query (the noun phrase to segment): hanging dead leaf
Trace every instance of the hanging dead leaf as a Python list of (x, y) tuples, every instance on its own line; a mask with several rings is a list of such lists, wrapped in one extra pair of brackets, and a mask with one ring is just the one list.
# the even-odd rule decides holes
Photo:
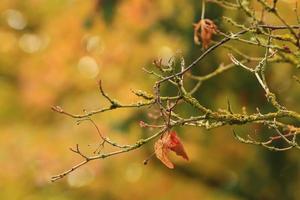
[(174, 165), (173, 164), (168, 157), (168, 155), (167, 155), (169, 151), (169, 150), (164, 140), (164, 138), (157, 140), (154, 146), (155, 152), (156, 157), (164, 164), (169, 168), (172, 169), (174, 168)]
[(204, 49), (207, 49), (211, 41), (212, 35), (217, 33), (217, 27), (212, 20), (208, 19), (202, 19), (204, 20), (200, 20), (197, 24), (194, 24), (194, 41), (196, 44), (200, 44), (200, 38)]
[(169, 132), (162, 137), (161, 139), (157, 140), (154, 146), (156, 157), (164, 164), (169, 168), (172, 169), (174, 168), (174, 165), (170, 160), (168, 156), (168, 154), (170, 151), (170, 150), (175, 152), (176, 154), (177, 155), (182, 156), (185, 160), (189, 160), (188, 156), (186, 153), (182, 143), (181, 143), (180, 139), (177, 135), (175, 131), (171, 131), (173, 132)]
[(181, 143), (180, 139), (177, 135), (175, 131), (171, 131), (173, 132), (170, 132), (169, 137), (170, 139), (168, 140), (170, 144), (168, 145), (170, 149), (170, 150), (174, 151), (177, 155), (182, 156), (184, 159), (189, 160), (187, 153), (186, 153), (182, 143)]

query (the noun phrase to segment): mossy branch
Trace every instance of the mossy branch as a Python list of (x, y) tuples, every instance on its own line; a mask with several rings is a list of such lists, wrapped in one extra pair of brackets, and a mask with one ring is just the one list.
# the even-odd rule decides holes
[[(279, 102), (277, 93), (269, 88), (269, 80), (265, 73), (266, 69), (273, 63), (285, 63), (300, 67), (299, 35), (296, 31), (300, 30), (300, 25), (289, 24), (280, 14), (275, 0), (270, 4), (263, 0), (258, 0), (264, 10), (279, 19), (283, 25), (266, 24), (263, 17), (259, 19), (251, 7), (250, 1), (238, 0), (234, 3), (222, 0), (202, 0), (202, 21), (205, 17), (205, 7), (208, 2), (216, 3), (226, 9), (231, 9), (246, 14), (249, 24), (240, 23), (229, 17), (222, 18), (240, 31), (233, 33), (229, 30), (213, 30), (223, 38), (215, 42), (188, 65), (181, 55), (178, 62), (173, 62), (167, 66), (162, 66), (161, 59), (154, 60), (154, 70), (144, 69), (147, 75), (153, 76), (157, 79), (153, 86), (153, 92), (150, 93), (142, 90), (132, 90), (133, 94), (142, 99), (132, 103), (123, 103), (112, 98), (103, 88), (101, 81), (99, 81), (100, 94), (108, 101), (109, 105), (102, 108), (90, 111), (86, 111), (82, 114), (73, 114), (57, 106), (51, 107), (54, 111), (73, 118), (78, 122), (85, 121), (90, 121), (96, 129), (101, 141), (95, 155), (85, 155), (80, 149), (78, 144), (69, 150), (83, 157), (83, 161), (60, 174), (52, 177), (52, 181), (59, 180), (90, 161), (110, 157), (135, 150), (166, 133), (177, 126), (193, 126), (211, 129), (228, 125), (242, 126), (246, 124), (260, 124), (273, 130), (274, 134), (266, 141), (260, 141), (253, 138), (249, 135), (245, 138), (239, 135), (233, 129), (233, 135), (239, 142), (263, 147), (272, 151), (284, 151), (292, 149), (300, 149), (297, 138), (300, 133), (300, 113)], [(240, 67), (249, 72), (249, 76), (253, 76), (264, 93), (267, 101), (273, 106), (273, 111), (262, 113), (258, 108), (256, 113), (247, 113), (245, 108), (242, 113), (235, 113), (228, 99), (227, 103), (227, 110), (219, 109), (215, 110), (201, 103), (201, 98), (196, 98), (194, 94), (200, 91), (200, 86), (209, 80), (220, 76), (234, 67)], [(132, 144), (120, 144), (103, 135), (96, 123), (91, 118), (92, 116), (111, 111), (124, 108), (133, 109), (143, 108), (149, 114), (149, 122), (140, 122), (141, 128), (160, 129), (148, 137), (138, 140)], [(228, 49), (231, 62), (225, 65), (221, 64), (213, 71), (205, 75), (194, 75), (192, 70), (202, 61), (221, 47)], [(250, 48), (254, 45), (262, 49), (264, 53), (258, 57), (252, 57), (240, 50), (235, 45), (227, 44), (231, 41), (235, 41), (242, 45), (246, 45)], [(182, 105), (191, 105), (199, 114), (195, 116), (182, 117), (182, 113), (177, 108)], [(177, 95), (170, 96), (163, 95), (162, 86), (168, 83)], [(106, 144), (118, 149), (114, 151), (105, 153), (101, 152)], [(190, 80), (196, 81), (192, 88), (187, 88), (186, 83)], [(282, 140), (285, 146), (278, 146), (274, 141)], [(257, 62), (255, 67), (248, 66), (250, 62)], [(294, 76), (296, 83), (300, 83), (299, 78)], [(275, 32), (280, 29), (280, 34)], [(291, 119), (292, 123), (285, 119)]]

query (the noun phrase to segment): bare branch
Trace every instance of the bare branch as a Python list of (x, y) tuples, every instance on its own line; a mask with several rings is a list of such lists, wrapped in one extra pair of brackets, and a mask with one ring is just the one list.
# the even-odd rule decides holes
[[(162, 59), (158, 58), (153, 61), (154, 69), (143, 68), (147, 75), (156, 77), (156, 81), (153, 85), (153, 92), (149, 93), (142, 90), (132, 90), (132, 93), (142, 100), (131, 103), (122, 103), (112, 98), (103, 88), (101, 81), (99, 81), (100, 94), (108, 101), (109, 105), (92, 111), (86, 111), (82, 114), (72, 114), (57, 106), (53, 106), (52, 110), (61, 114), (77, 119), (77, 122), (88, 121), (94, 126), (99, 136), (99, 145), (92, 155), (85, 155), (76, 143), (76, 148), (69, 148), (72, 152), (81, 156), (84, 160), (58, 175), (53, 176), (51, 180), (55, 181), (60, 179), (93, 160), (98, 160), (132, 151), (161, 136), (179, 126), (189, 126), (200, 127), (208, 130), (229, 125), (243, 126), (248, 123), (266, 127), (273, 131), (272, 135), (267, 137), (267, 141), (261, 141), (250, 135), (240, 136), (233, 129), (233, 135), (239, 142), (263, 147), (272, 151), (286, 151), (292, 149), (300, 149), (297, 139), (299, 132), (300, 113), (284, 106), (278, 101), (280, 94), (271, 87), (272, 80), (264, 73), (272, 63), (285, 63), (300, 67), (299, 33), (300, 25), (292, 25), (282, 17), (277, 6), (277, 0), (270, 1), (258, 0), (262, 10), (258, 16), (247, 1), (237, 0), (235, 4), (224, 0), (202, 0), (201, 20), (211, 21), (214, 25), (213, 34), (218, 34), (217, 42), (211, 42), (212, 33), (207, 35), (212, 45), (204, 51), (192, 62), (188, 66), (182, 54), (177, 54), (171, 58), (167, 64), (163, 64)], [(260, 85), (266, 99), (273, 107), (273, 111), (264, 112), (258, 108), (254, 113), (247, 112), (247, 106), (243, 107), (241, 113), (233, 112), (231, 104), (227, 98), (226, 108), (216, 108), (209, 104), (201, 103), (201, 85), (209, 84), (209, 80), (220, 76), (237, 66), (245, 69), (251, 76), (255, 77), (255, 83)], [(156, 130), (151, 136), (138, 140), (132, 144), (119, 144), (103, 134), (95, 121), (90, 117), (98, 114), (126, 108), (136, 109), (146, 107), (149, 120), (139, 119), (140, 128), (147, 128), (151, 131)], [(234, 32), (216, 26), (210, 19), (205, 19), (206, 13), (205, 9), (208, 2), (216, 3), (225, 9), (229, 9), (243, 13), (247, 16), (246, 23), (241, 23), (236, 19), (223, 16), (223, 19), (239, 31)], [(195, 75), (196, 66), (221, 47), (225, 48), (231, 62), (227, 64), (219, 63), (211, 72), (204, 75)], [(256, 57), (247, 54), (242, 45), (250, 48), (254, 46), (265, 51)], [(192, 106), (197, 114), (188, 116), (179, 109), (183, 105)], [(265, 17), (275, 16), (283, 25), (265, 24)], [(198, 37), (203, 39), (205, 35), (200, 29), (195, 29)], [(164, 91), (165, 85), (172, 91), (172, 95)], [(113, 147), (114, 151), (105, 152), (107, 146)], [(258, 63), (253, 67), (249, 67), (251, 63)], [(300, 83), (299, 78), (294, 76), (295, 80)], [(279, 146), (277, 141), (284, 141)], [(297, 20), (300, 21), (296, 10)], [(234, 46), (237, 42), (241, 46)], [(144, 163), (148, 162), (148, 157)]]

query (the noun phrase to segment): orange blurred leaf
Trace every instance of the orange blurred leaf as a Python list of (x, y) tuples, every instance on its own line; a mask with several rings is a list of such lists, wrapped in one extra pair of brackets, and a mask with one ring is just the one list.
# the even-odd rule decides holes
[(207, 49), (211, 41), (212, 35), (217, 33), (217, 27), (212, 20), (208, 19), (202, 19), (204, 20), (200, 20), (197, 24), (194, 24), (194, 41), (196, 44), (200, 44), (200, 40), (201, 38), (203, 48), (206, 49)]

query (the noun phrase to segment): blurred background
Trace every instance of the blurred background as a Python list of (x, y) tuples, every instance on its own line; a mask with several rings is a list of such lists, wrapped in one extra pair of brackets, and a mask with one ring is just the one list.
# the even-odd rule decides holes
[[(300, 195), (300, 162), (299, 151), (295, 150), (279, 153), (271, 152), (259, 147), (241, 144), (233, 139), (231, 126), (208, 131), (198, 128), (177, 128), (190, 158), (188, 163), (176, 157), (172, 157), (177, 168), (169, 170), (156, 159), (152, 159), (146, 167), (142, 161), (154, 151), (151, 143), (136, 151), (102, 160), (92, 162), (56, 183), (50, 183), (50, 177), (67, 169), (82, 159), (68, 150), (73, 147), (78, 143), (83, 150), (90, 155), (100, 142), (93, 125), (86, 123), (77, 124), (74, 119), (55, 113), (50, 109), (52, 105), (59, 105), (67, 111), (79, 114), (85, 110), (94, 110), (108, 104), (99, 94), (97, 81), (101, 79), (105, 90), (113, 97), (125, 103), (129, 103), (138, 100), (129, 90), (140, 89), (151, 92), (155, 78), (142, 72), (142, 67), (151, 69), (153, 58), (161, 57), (165, 63), (178, 51), (182, 52), (188, 65), (201, 54), (201, 47), (193, 43), (193, 24), (201, 18), (201, 1), (162, 0), (1, 0), (0, 5), (0, 172), (0, 199), (48, 200), (89, 199), (117, 200), (122, 199), (243, 199), (297, 199)], [(205, 105), (213, 109), (226, 108), (228, 97), (235, 112), (241, 112), (244, 105), (248, 112), (254, 112), (257, 106), (263, 111), (269, 111), (273, 108), (265, 101), (263, 92), (253, 77), (243, 70), (235, 68), (205, 83), (195, 95)], [(142, 120), (149, 121), (146, 109), (124, 109), (101, 114), (94, 118), (102, 131), (111, 138), (121, 143), (133, 143), (138, 139), (149, 135), (153, 132), (139, 128), (138, 122)], [(281, 97), (280, 101), (291, 109), (299, 111), (299, 87), (291, 77), (300, 73), (293, 66), (286, 64), (274, 64), (266, 71), (271, 86)], [(247, 22), (242, 14), (233, 10), (227, 11), (214, 4), (208, 3), (205, 17), (212, 19), (223, 30), (237, 30), (223, 22), (221, 16), (231, 16), (243, 23)], [(200, 63), (194, 74), (206, 74), (214, 70), (222, 63), (229, 63), (226, 49), (220, 48)], [(296, 23), (292, 1), (279, 1), (279, 7), (286, 20), (292, 24)], [(253, 56), (263, 56), (263, 49), (232, 43), (246, 54)], [(260, 134), (268, 134), (268, 130), (257, 127), (250, 126), (236, 129), (243, 135), (256, 131)], [(181, 112), (187, 115), (197, 114), (192, 108), (186, 107)], [(266, 16), (268, 23), (281, 24), (273, 18)], [(260, 7), (254, 3), (254, 7), (259, 11)]]

